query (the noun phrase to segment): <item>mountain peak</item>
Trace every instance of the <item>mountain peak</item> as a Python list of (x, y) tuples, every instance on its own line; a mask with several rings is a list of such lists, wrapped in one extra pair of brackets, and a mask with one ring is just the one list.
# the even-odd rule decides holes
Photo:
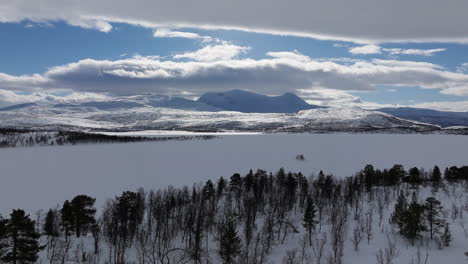
[(199, 98), (198, 101), (226, 110), (243, 112), (248, 113), (294, 113), (302, 110), (320, 108), (319, 106), (310, 105), (301, 98), (291, 92), (286, 93), (280, 96), (269, 96), (243, 90), (237, 89), (225, 92), (210, 92), (206, 93)]

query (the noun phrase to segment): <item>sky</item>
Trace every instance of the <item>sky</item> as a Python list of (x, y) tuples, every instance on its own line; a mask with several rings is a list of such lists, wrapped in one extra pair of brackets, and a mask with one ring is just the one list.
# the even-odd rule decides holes
[(278, 95), (288, 92), (294, 92), (312, 104), (336, 107), (354, 106), (368, 108), (395, 106), (411, 106), (453, 111), (468, 111), (468, 18), (463, 11), (468, 9), (468, 3), (456, 0), (438, 1), (433, 0), (395, 1), (354, 0), (350, 1), (295, 0), (291, 2), (258, 0), (254, 2), (243, 0), (228, 2), (209, 0), (152, 1), (136, 0), (131, 4), (118, 0), (84, 1), (35, 0), (3, 0), (0, 6), (0, 106), (29, 102), (66, 102), (97, 100), (106, 100), (111, 97), (151, 93), (171, 95), (195, 99), (205, 92), (241, 89), (268, 95)]

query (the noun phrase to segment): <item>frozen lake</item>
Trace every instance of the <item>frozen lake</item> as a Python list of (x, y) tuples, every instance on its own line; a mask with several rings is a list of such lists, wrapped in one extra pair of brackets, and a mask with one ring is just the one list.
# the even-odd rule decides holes
[[(349, 176), (369, 164), (379, 168), (387, 168), (397, 163), (402, 164), (407, 168), (413, 166), (431, 168), (436, 164), (443, 168), (447, 166), (468, 164), (468, 136), (434, 135), (390, 135), (368, 134), (275, 134), (273, 135), (228, 135), (210, 140), (200, 140), (88, 145), (7, 149), (0, 149), (0, 213), (4, 214), (9, 213), (12, 208), (23, 208), (31, 213), (40, 208), (46, 209), (82, 193), (96, 197), (98, 208), (108, 199), (125, 190), (160, 188), (170, 185), (181, 186), (211, 179), (217, 179), (221, 176), (229, 177), (235, 172), (245, 173), (251, 168), (277, 171), (281, 166), (289, 170), (300, 171), (307, 175), (321, 171), (341, 176)], [(295, 159), (297, 154), (304, 154), (306, 161), (300, 161)]]

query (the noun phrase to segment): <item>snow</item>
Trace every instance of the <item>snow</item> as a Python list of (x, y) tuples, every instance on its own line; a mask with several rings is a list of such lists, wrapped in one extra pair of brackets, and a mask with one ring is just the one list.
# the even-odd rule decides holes
[[(96, 197), (98, 209), (102, 206), (106, 200), (126, 190), (134, 190), (140, 187), (158, 189), (169, 185), (180, 186), (222, 177), (229, 177), (236, 172), (245, 173), (251, 168), (275, 171), (281, 167), (309, 175), (320, 170), (340, 176), (348, 176), (358, 171), (368, 164), (372, 164), (377, 168), (387, 168), (397, 163), (403, 164), (406, 168), (415, 166), (430, 169), (436, 164), (442, 168), (454, 165), (460, 166), (468, 164), (466, 152), (468, 137), (451, 135), (396, 135), (374, 134), (261, 134), (259, 135), (225, 135), (209, 140), (199, 140), (87, 145), (0, 149), (0, 201), (4, 201), (0, 209), (0, 214), (8, 214), (12, 208), (22, 208), (32, 213), (38, 209), (50, 208), (78, 194), (86, 194)], [(304, 154), (306, 161), (299, 161), (294, 158), (299, 154)]]
[(244, 113), (229, 111), (210, 112), (206, 111), (193, 111), (160, 107), (153, 107), (149, 106), (117, 109), (113, 109), (67, 105), (63, 105), (59, 107), (38, 105), (34, 105), (14, 111), (6, 111), (0, 112), (1, 126), (6, 127), (21, 127), (32, 128), (48, 126), (55, 126), (76, 127), (82, 129), (138, 130), (158, 129), (171, 130), (187, 130), (218, 131), (222, 130), (257, 131), (294, 128), (298, 131), (308, 131), (316, 129), (322, 131), (353, 131), (361, 129), (390, 129), (397, 128), (401, 129), (410, 128), (421, 131), (436, 131), (441, 129), (436, 126), (401, 119), (384, 113), (356, 108), (324, 108), (305, 110), (293, 114), (277, 113)]
[[(377, 168), (388, 168), (398, 162), (408, 168), (414, 166), (430, 169), (436, 164), (443, 168), (447, 166), (468, 164), (466, 152), (468, 137), (451, 135), (415, 135), (349, 134), (339, 133), (334, 134), (224, 134), (210, 140), (199, 140), (65, 146), (0, 149), (0, 188), (1, 214), (6, 215), (14, 208), (23, 208), (34, 217), (35, 210), (51, 208), (78, 194), (87, 194), (97, 198), (97, 209), (101, 208), (105, 201), (126, 190), (134, 190), (140, 187), (147, 189), (157, 189), (172, 185), (179, 187), (222, 176), (229, 177), (235, 172), (245, 173), (250, 169), (260, 168), (275, 172), (280, 167), (310, 175), (320, 170), (340, 176), (347, 176), (361, 169), (368, 164), (372, 164)], [(393, 201), (384, 212), (383, 228), (378, 226), (378, 214), (374, 212), (374, 237), (369, 245), (364, 238), (359, 251), (355, 253), (350, 240), (355, 222), (351, 216), (347, 232), (343, 263), (376, 263), (375, 255), (378, 249), (386, 246), (386, 233), (391, 234), (397, 243), (400, 254), (394, 263), (410, 263), (418, 248), (389, 230), (388, 218), (393, 209)], [(467, 199), (466, 193), (460, 184), (454, 195), (442, 190), (435, 194), (443, 203), (454, 238), (450, 247), (439, 251), (433, 243), (429, 243), (429, 263), (464, 263), (468, 230), (467, 217), (452, 220), (449, 215), (452, 204), (461, 208)], [(296, 234), (274, 249), (268, 261), (281, 264), (287, 250), (298, 247), (303, 234)], [(141, 131), (132, 134), (152, 136), (166, 135), (161, 131)], [(82, 238), (86, 251), (92, 252), (92, 237)], [(423, 200), (431, 195), (429, 188), (420, 190), (419, 200)], [(292, 216), (296, 226), (301, 226), (301, 215)], [(295, 160), (298, 153), (306, 156), (304, 161)], [(423, 245), (421, 252), (424, 259), (427, 249)], [(323, 232), (329, 232), (328, 224), (324, 223)], [(129, 249), (129, 259), (136, 253)], [(41, 255), (43, 262), (47, 262), (43, 251)], [(215, 248), (212, 259), (217, 260)], [(166, 133), (175, 136), (177, 132)], [(212, 247), (216, 246), (216, 242), (211, 242)], [(106, 255), (105, 250), (102, 254), (104, 260)], [(330, 254), (327, 248), (325, 256)]]

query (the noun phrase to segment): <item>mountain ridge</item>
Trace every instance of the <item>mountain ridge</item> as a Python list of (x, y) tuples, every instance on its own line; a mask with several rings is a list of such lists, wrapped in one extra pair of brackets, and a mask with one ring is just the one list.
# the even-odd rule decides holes
[(270, 96), (264, 95), (242, 90), (232, 90), (225, 92), (209, 92), (202, 95), (197, 101), (230, 111), (236, 111), (246, 113), (295, 113), (302, 110), (322, 108), (322, 107), (314, 105), (310, 105), (301, 98), (292, 92), (284, 93), (283, 95), (275, 96)]
[(375, 109), (375, 110), (396, 116), (402, 118), (416, 121), (420, 122), (433, 124), (438, 125), (442, 127), (461, 126), (468, 126), (468, 112), (458, 112), (442, 111), (431, 109), (422, 108), (404, 107), (390, 107), (386, 108)]
[(169, 130), (215, 131), (235, 130), (244, 131), (280, 131), (303, 132), (318, 131), (322, 132), (347, 131), (351, 132), (389, 129), (423, 131), (455, 130), (468, 133), (468, 112), (448, 112), (407, 107), (403, 108), (385, 108), (368, 110), (357, 107), (322, 107), (310, 105), (292, 92), (277, 96), (268, 96), (241, 90), (234, 90), (222, 93), (205, 93), (197, 101), (179, 97), (151, 94), (117, 97), (108, 100), (53, 104), (35, 103), (26, 103), (0, 108), (1, 127), (44, 128), (62, 128), (67, 129), (74, 127), (81, 129), (132, 130), (152, 129)]

